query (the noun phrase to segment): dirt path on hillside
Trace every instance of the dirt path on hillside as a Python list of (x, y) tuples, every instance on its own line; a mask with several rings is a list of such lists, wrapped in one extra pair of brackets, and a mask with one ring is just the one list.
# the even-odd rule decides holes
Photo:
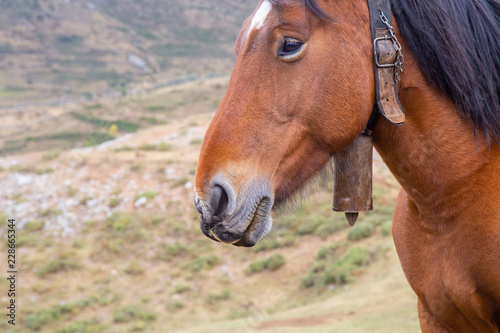
[[(345, 318), (345, 317), (354, 315), (354, 312), (349, 312), (351, 313), (342, 314), (339, 319), (339, 314), (327, 314), (318, 316), (314, 316), (299, 318), (281, 320), (277, 320), (269, 321), (263, 323), (256, 327), (257, 330), (266, 330), (271, 328), (282, 327), (310, 327), (315, 326), (332, 324), (341, 320), (340, 318)], [(337, 316), (337, 318), (334, 317)]]

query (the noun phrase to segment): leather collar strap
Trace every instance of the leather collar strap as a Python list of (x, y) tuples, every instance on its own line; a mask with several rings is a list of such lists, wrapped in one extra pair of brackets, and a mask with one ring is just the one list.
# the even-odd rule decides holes
[(399, 102), (397, 92), (397, 81), (399, 81), (399, 71), (402, 71), (402, 63), (404, 59), (401, 53), (400, 45), (395, 35), (392, 26), (392, 13), (389, 0), (367, 0), (370, 14), (370, 21), (371, 35), (374, 47), (374, 67), (376, 95), (376, 103), (364, 133), (370, 136), (380, 113), (392, 123), (396, 125), (402, 125), (405, 120), (405, 113)]

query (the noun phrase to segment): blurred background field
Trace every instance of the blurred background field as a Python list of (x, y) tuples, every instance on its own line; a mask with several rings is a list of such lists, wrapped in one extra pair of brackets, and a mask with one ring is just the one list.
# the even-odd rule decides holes
[[(198, 215), (192, 204), (193, 179), (203, 135), (224, 94), (235, 58), (233, 46), (243, 20), (251, 13), (259, 1), (228, 0), (150, 1), (4, 0), (0, 2), (0, 178), (0, 235), (6, 235), (8, 217), (18, 221), (18, 313), (16, 329), (0, 320), (0, 332), (307, 332), (418, 332), (416, 301), (400, 268), (391, 237), (392, 211), (399, 186), (379, 158), (375, 156), (374, 212), (363, 214), (354, 228), (349, 228), (343, 215), (331, 212), (331, 183), (315, 187), (300, 205), (275, 214), (273, 232), (252, 249), (218, 245), (201, 234)], [(0, 278), (0, 305), (6, 307), (8, 281)], [(6, 254), (7, 246), (5, 240), (0, 246)], [(6, 258), (0, 266), (6, 272)]]

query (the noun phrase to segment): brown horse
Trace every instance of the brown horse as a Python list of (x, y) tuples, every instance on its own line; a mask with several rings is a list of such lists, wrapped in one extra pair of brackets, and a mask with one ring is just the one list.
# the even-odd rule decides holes
[[(422, 332), (499, 332), (500, 326), (500, 87), (500, 2), (496, 0), (391, 0), (397, 37), (401, 43), (406, 60), (399, 88), (399, 99), (406, 113), (406, 123), (396, 127), (381, 116), (373, 130), (375, 147), (402, 187), (395, 207), (393, 234), (398, 254), (407, 278), (417, 297)], [(366, 0), (263, 0), (252, 16), (244, 24), (236, 44), (237, 59), (226, 94), (206, 134), (202, 147), (195, 180), (195, 203), (202, 216), (201, 229), (209, 237), (220, 242), (242, 246), (252, 246), (270, 230), (272, 222), (269, 211), (285, 202), (326, 165), (332, 156), (350, 145), (366, 127), (375, 102), (373, 62), (373, 45), (370, 37), (369, 14)]]

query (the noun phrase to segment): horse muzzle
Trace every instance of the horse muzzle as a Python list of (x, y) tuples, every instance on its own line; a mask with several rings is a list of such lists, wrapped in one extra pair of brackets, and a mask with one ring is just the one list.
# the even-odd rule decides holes
[(238, 195), (224, 176), (216, 176), (211, 181), (208, 191), (204, 192), (204, 198), (200, 198), (195, 191), (194, 203), (197, 210), (201, 215), (201, 229), (204, 234), (212, 240), (237, 246), (249, 247), (253, 246), (270, 231), (272, 224), (272, 218), (270, 212), (273, 205), (273, 196), (269, 186), (264, 182), (254, 182), (250, 184), (244, 189), (239, 191)]

